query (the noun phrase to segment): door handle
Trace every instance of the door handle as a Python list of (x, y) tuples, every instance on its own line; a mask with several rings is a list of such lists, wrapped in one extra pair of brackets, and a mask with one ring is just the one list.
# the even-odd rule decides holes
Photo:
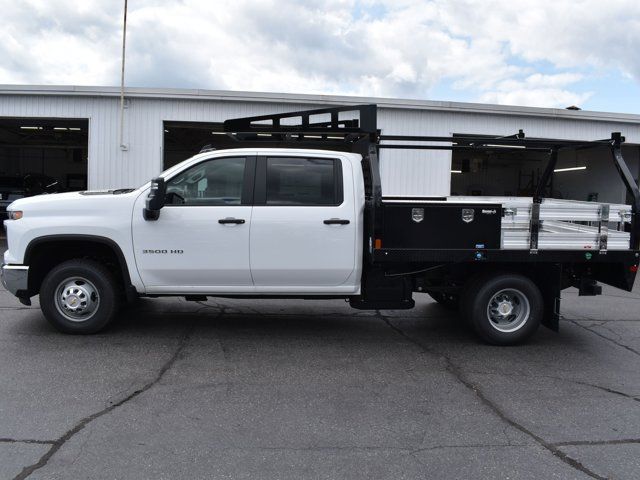
[(224, 224), (244, 224), (246, 220), (242, 219), (238, 219), (230, 217), (226, 217), (228, 218), (219, 219), (217, 223)]
[(324, 224), (329, 225), (335, 225), (333, 224), (340, 225), (346, 225), (350, 223), (350, 220), (345, 219), (331, 218), (332, 219), (327, 219), (323, 221)]

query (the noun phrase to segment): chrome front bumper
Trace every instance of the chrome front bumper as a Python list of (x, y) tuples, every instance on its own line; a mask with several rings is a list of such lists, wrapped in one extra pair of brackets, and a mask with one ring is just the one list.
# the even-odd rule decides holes
[(0, 274), (2, 282), (7, 291), (17, 296), (19, 292), (26, 296), (28, 288), (28, 273), (29, 267), (20, 265), (7, 265), (3, 264), (0, 271)]

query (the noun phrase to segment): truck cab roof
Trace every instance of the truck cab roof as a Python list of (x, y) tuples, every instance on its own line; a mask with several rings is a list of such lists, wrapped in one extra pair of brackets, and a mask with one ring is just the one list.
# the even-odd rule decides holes
[(342, 152), (333, 150), (294, 148), (278, 147), (280, 148), (266, 147), (261, 147), (257, 148), (248, 148), (209, 150), (195, 155), (162, 172), (159, 176), (163, 178), (167, 178), (182, 170), (200, 162), (204, 160), (218, 157), (239, 156), (315, 156), (328, 157), (326, 156), (347, 158), (354, 162), (359, 162), (363, 158), (360, 154), (348, 152)]

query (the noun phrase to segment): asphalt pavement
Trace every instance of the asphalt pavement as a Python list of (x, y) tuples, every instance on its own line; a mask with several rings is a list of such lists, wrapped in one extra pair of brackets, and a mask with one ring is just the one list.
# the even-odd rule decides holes
[(579, 298), (576, 291), (564, 291), (560, 334), (543, 329), (525, 346), (496, 348), (480, 343), (454, 315), (421, 295), (411, 311), (359, 312), (340, 301), (211, 300), (197, 303), (176, 299), (144, 299), (121, 313), (116, 323), (104, 333), (92, 336), (62, 336), (45, 322), (37, 305), (25, 308), (4, 290), (0, 291), (0, 478), (7, 479), (442, 479), (638, 479), (640, 470), (640, 290), (629, 293), (605, 287), (605, 296)]

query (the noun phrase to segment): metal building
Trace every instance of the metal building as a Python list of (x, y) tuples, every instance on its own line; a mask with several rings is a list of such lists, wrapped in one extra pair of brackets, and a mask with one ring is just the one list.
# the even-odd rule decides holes
[[(236, 146), (221, 131), (221, 121), (236, 117), (294, 111), (333, 105), (375, 103), (379, 106), (378, 123), (384, 134), (427, 135), (453, 135), (476, 134), (512, 135), (522, 128), (527, 136), (582, 140), (607, 139), (613, 131), (620, 131), (626, 137), (625, 158), (636, 178), (640, 172), (640, 115), (447, 102), (332, 96), (174, 89), (126, 88), (123, 133), (120, 139), (120, 101), (118, 88), (101, 87), (0, 85), (0, 178), (29, 175), (56, 179), (62, 190), (115, 188), (140, 185), (167, 167), (196, 153), (205, 145), (223, 148)], [(529, 195), (535, 186), (544, 164), (543, 159), (531, 155), (503, 154), (497, 147), (495, 152), (478, 156), (447, 151), (384, 151), (381, 161), (383, 193), (387, 195), (445, 196), (451, 193), (465, 195)], [(607, 156), (592, 153), (561, 155), (552, 189), (555, 197), (624, 203), (625, 191)]]

